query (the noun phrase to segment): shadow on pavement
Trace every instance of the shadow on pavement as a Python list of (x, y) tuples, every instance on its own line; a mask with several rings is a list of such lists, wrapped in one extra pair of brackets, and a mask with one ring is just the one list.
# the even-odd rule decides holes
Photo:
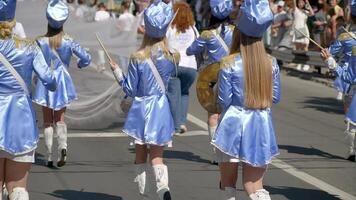
[(336, 100), (336, 91), (335, 93), (335, 98), (331, 98), (329, 97), (325, 98), (317, 97), (305, 97), (307, 98), (304, 102), (300, 102), (305, 106), (302, 108), (311, 108), (320, 111), (328, 113), (343, 114), (344, 114), (343, 107), (343, 105), (341, 101)]
[[(165, 149), (164, 152), (164, 158), (167, 159), (178, 159), (195, 162), (208, 164), (212, 163), (209, 160), (201, 158), (200, 156), (195, 154), (191, 152), (181, 151), (169, 150)], [(135, 153), (135, 149), (134, 148), (130, 148), (129, 150), (131, 153)]]
[(169, 150), (165, 150), (164, 152), (164, 156), (165, 158), (174, 159), (178, 159), (190, 161), (195, 162), (210, 164), (211, 162), (209, 160), (201, 158), (200, 156), (195, 154), (191, 152), (181, 151)]
[(265, 189), (271, 193), (269, 194), (276, 195), (282, 195), (286, 197), (286, 199), (293, 200), (302, 200), (300, 199), (307, 200), (339, 200), (340, 198), (334, 196), (326, 192), (320, 190), (314, 189), (299, 188), (295, 187), (278, 186), (274, 187), (270, 186), (264, 186)]
[(81, 199), (86, 200), (96, 200), (100, 199), (111, 200), (123, 200), (123, 198), (122, 197), (105, 194), (101, 193), (90, 192), (71, 190), (57, 190), (52, 193), (47, 194), (58, 198), (59, 198), (67, 200), (77, 200)]
[(334, 155), (327, 152), (322, 151), (318, 149), (316, 149), (312, 147), (309, 148), (297, 146), (287, 145), (279, 145), (279, 148), (282, 149), (287, 150), (288, 153), (292, 153), (305, 155), (318, 156), (331, 159), (340, 159), (344, 160), (344, 158), (340, 156)]

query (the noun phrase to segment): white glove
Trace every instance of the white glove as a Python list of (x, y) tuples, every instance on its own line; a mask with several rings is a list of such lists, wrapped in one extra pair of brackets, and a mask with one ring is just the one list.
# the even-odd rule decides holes
[(330, 70), (335, 70), (337, 66), (337, 64), (334, 58), (333, 57), (329, 57), (329, 58), (325, 60), (325, 62), (327, 66)]
[(120, 69), (122, 68), (117, 67), (113, 72), (113, 73), (115, 77), (118, 82), (122, 81), (124, 79), (122, 70)]

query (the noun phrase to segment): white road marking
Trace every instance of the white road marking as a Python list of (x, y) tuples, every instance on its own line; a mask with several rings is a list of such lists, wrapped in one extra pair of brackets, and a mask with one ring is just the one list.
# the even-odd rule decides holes
[[(276, 167), (297, 178), (317, 188), (343, 200), (356, 200), (356, 197), (333, 186), (319, 179), (299, 170), (296, 168), (279, 159), (275, 158), (271, 164)], [(94, 133), (76, 133), (68, 134), (68, 138), (102, 138), (123, 137), (127, 137), (125, 133), (101, 132), (96, 132), (98, 133), (92, 132)], [(188, 113), (188, 120), (204, 130), (205, 131), (189, 131), (185, 133), (177, 136), (182, 137), (189, 136), (208, 135), (207, 130), (207, 123)], [(40, 137), (43, 138), (43, 134), (40, 134)]]
[[(333, 186), (319, 179), (299, 170), (283, 161), (279, 159), (275, 158), (274, 158), (272, 163), (271, 164), (276, 167), (297, 178), (317, 188), (343, 200), (356, 200), (356, 197)], [(188, 120), (205, 130), (207, 130), (207, 124), (203, 121), (190, 114), (188, 114)]]

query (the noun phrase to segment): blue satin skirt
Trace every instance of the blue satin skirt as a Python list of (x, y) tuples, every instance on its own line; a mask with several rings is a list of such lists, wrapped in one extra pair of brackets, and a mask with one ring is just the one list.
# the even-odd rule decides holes
[(42, 83), (41, 81), (37, 81), (36, 89), (35, 94), (33, 98), (33, 101), (38, 104), (52, 109), (55, 110), (60, 110), (65, 107), (67, 106), (73, 101), (77, 99), (77, 95), (74, 84), (70, 75), (66, 67), (61, 66), (54, 70), (54, 75), (56, 79), (57, 87), (56, 91), (53, 92), (46, 89), (46, 88)]
[(127, 116), (123, 131), (125, 133), (129, 136), (139, 141), (140, 143), (149, 144), (160, 146), (164, 146), (172, 141), (172, 137), (174, 133), (174, 124), (168, 101), (166, 95), (151, 95), (153, 96), (139, 97), (135, 97), (132, 105)]
[(349, 91), (350, 85), (351, 84), (349, 84), (344, 81), (343, 81), (341, 77), (336, 77), (336, 79), (334, 81), (334, 87), (340, 92), (344, 94), (345, 94)]
[(31, 98), (22, 93), (17, 95), (12, 95), (4, 96), (0, 95), (0, 150), (4, 150), (12, 155), (18, 155), (22, 154), (27, 153), (37, 148), (37, 144), (39, 139), (35, 113), (32, 104)]
[(228, 155), (236, 158), (255, 167), (264, 167), (271, 162), (273, 157), (279, 154), (278, 147), (272, 122), (271, 109), (261, 110), (248, 110), (238, 106), (230, 106), (222, 115), (214, 137), (212, 143), (214, 146), (224, 153)]

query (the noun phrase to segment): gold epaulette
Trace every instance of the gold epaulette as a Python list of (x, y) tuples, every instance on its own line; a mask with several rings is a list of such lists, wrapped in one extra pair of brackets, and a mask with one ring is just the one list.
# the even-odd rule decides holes
[(130, 55), (130, 59), (131, 59), (139, 63), (141, 63), (147, 58), (146, 54), (144, 50), (140, 50), (140, 51), (133, 53)]
[(355, 56), (356, 54), (356, 47), (355, 45), (352, 49), (352, 55)]
[(215, 30), (206, 30), (201, 33), (201, 38), (206, 39), (211, 39), (209, 38), (213, 37), (214, 33), (212, 32)]
[(35, 43), (36, 40), (28, 38), (22, 38), (15, 36), (13, 38), (15, 42), (17, 48), (20, 48), (22, 46), (31, 46), (37, 43)]
[(69, 35), (66, 33), (63, 35), (63, 39), (66, 40), (73, 41), (73, 38)]
[(227, 27), (229, 27), (231, 31), (235, 31), (234, 30), (236, 26), (231, 24)]
[(352, 39), (356, 38), (356, 35), (352, 32), (346, 33), (348, 32), (343, 32), (345, 33), (341, 33), (338, 37), (338, 40), (341, 41), (349, 40)]
[(222, 60), (220, 62), (220, 68), (223, 69), (230, 67), (235, 63), (235, 59), (237, 55), (240, 55), (237, 53), (233, 54), (232, 54), (222, 58)]

